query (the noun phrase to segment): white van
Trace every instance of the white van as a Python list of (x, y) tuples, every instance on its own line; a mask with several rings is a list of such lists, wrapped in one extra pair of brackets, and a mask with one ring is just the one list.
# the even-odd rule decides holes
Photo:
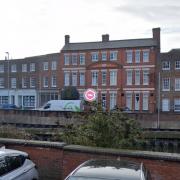
[(38, 110), (43, 111), (66, 111), (79, 112), (83, 110), (83, 108), (82, 101), (80, 100), (51, 100), (47, 102), (43, 107), (38, 109)]

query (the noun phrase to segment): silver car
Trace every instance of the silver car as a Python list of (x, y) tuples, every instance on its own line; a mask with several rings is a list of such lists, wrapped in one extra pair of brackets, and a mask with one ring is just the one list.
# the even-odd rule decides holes
[(0, 148), (0, 180), (38, 180), (38, 172), (35, 165), (29, 158), (28, 154), (24, 152), (10, 149), (2, 148)]
[(118, 160), (106, 159), (97, 159), (95, 160), (90, 160), (85, 162), (76, 168), (65, 180), (151, 180), (151, 176), (149, 172), (142, 163), (138, 163), (129, 161)]

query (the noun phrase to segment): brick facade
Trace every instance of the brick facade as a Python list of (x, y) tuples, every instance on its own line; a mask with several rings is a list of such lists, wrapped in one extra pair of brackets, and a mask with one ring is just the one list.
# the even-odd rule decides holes
[[(174, 49), (166, 53), (161, 53), (158, 59), (157, 70), (157, 78), (159, 75), (160, 80), (160, 84), (158, 80), (157, 83), (157, 95), (160, 96), (160, 103), (159, 101), (160, 106), (160, 110), (166, 112), (167, 111), (175, 112), (179, 112), (180, 110), (180, 49)], [(158, 108), (158, 104), (157, 102), (157, 106)], [(160, 88), (160, 92), (159, 90)]]
[[(70, 43), (70, 36), (66, 35), (65, 38), (65, 44), (61, 51), (60, 64), (62, 70), (61, 75), (61, 87), (66, 86), (76, 86), (81, 94), (88, 88), (92, 88), (96, 90), (98, 95), (98, 99), (106, 109), (112, 109), (116, 105), (121, 108), (127, 107), (133, 111), (143, 111), (154, 112), (156, 107), (155, 82), (155, 67), (157, 59), (157, 55), (160, 49), (160, 29), (156, 27), (153, 31), (153, 38), (146, 39), (124, 40), (109, 41), (109, 35), (102, 35), (102, 42)], [(80, 73), (84, 73), (84, 85), (80, 85)], [(84, 56), (84, 63), (80, 64), (82, 53)], [(127, 83), (128, 75), (131, 82)], [(105, 81), (101, 80), (104, 76)], [(140, 82), (135, 82), (135, 79), (137, 80)]]
[[(59, 93), (59, 79), (58, 75), (60, 70), (58, 69), (59, 63), (59, 53), (50, 54), (39, 56), (29, 57), (22, 59), (17, 59), (5, 60), (0, 62), (0, 104), (9, 103), (15, 104), (20, 107), (28, 109), (34, 108), (40, 106), (46, 102), (50, 99), (58, 99)], [(56, 85), (53, 88), (52, 83), (52, 76), (55, 76)], [(44, 87), (43, 81), (46, 76), (48, 81), (47, 87)], [(46, 71), (43, 68), (45, 62), (48, 66)], [(56, 66), (53, 70), (52, 65), (55, 61)], [(9, 96), (9, 101), (7, 100)], [(9, 71), (8, 69), (9, 66)]]
[[(83, 92), (90, 87), (97, 91), (98, 102), (101, 102), (104, 109), (112, 109), (116, 106), (123, 109), (130, 110), (134, 112), (148, 112), (152, 113), (157, 111), (159, 99), (158, 98), (159, 93), (158, 89), (160, 84), (160, 109), (164, 111), (171, 111), (176, 112), (180, 111), (180, 99), (179, 95), (180, 83), (180, 79), (179, 68), (174, 67), (178, 61), (180, 67), (180, 49), (175, 49), (167, 53), (160, 53), (160, 28), (154, 28), (152, 31), (152, 38), (140, 39), (114, 40), (110, 40), (109, 35), (107, 34), (102, 35), (102, 41), (93, 42), (71, 43), (69, 34), (65, 36), (65, 44), (60, 53), (56, 53), (39, 56), (30, 57), (22, 59), (5, 60), (0, 62), (0, 104), (7, 103), (9, 96), (9, 102), (17, 105), (25, 109), (31, 109), (41, 106), (49, 100), (56, 99), (60, 99), (60, 91), (66, 86), (76, 86), (79, 91), (81, 98), (83, 98)], [(163, 79), (169, 79), (169, 90), (163, 90)], [(163, 62), (170, 62), (170, 69), (162, 70)], [(16, 72), (11, 72), (12, 65), (16, 65)], [(31, 71), (30, 68), (33, 63), (35, 64), (35, 71)], [(52, 69), (52, 62), (56, 62), (56, 69)], [(12, 87), (13, 78), (16, 79), (16, 86)], [(48, 69), (44, 71), (43, 66), (48, 63)], [(27, 71), (22, 71), (23, 64), (27, 67)], [(160, 71), (161, 77), (161, 83), (158, 79)], [(35, 83), (32, 87), (31, 83), (32, 79)], [(25, 87), (22, 79), (27, 82)], [(51, 81), (57, 82), (54, 86)]]

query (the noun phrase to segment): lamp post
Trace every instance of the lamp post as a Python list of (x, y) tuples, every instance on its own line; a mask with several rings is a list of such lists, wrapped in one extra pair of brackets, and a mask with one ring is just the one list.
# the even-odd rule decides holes
[(160, 104), (161, 96), (160, 98), (161, 94), (161, 78), (160, 73), (159, 71), (158, 78), (158, 84), (159, 82), (158, 91), (158, 112), (157, 125), (157, 129), (160, 129)]
[(5, 52), (7, 55), (7, 72), (8, 70), (7, 75), (7, 81), (8, 95), (8, 105), (10, 103), (9, 92), (9, 52)]

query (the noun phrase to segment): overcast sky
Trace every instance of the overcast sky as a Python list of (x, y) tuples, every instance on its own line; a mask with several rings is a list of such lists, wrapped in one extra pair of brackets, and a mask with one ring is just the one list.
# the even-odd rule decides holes
[(100, 41), (102, 34), (110, 34), (110, 40), (142, 38), (152, 38), (152, 28), (157, 27), (161, 27), (161, 48), (163, 52), (168, 51), (173, 48), (180, 48), (180, 0), (153, 0), (149, 1), (145, 0), (0, 0), (0, 59), (4, 59), (5, 55), (5, 52), (9, 52), (11, 58), (22, 58), (30, 56), (41, 55), (51, 53), (59, 52), (64, 44), (64, 35), (69, 33), (71, 42)]

